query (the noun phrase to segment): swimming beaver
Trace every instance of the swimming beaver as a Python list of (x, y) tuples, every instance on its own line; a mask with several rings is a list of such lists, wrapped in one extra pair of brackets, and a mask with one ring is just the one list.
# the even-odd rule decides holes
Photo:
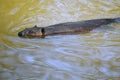
[(35, 24), (35, 26), (31, 28), (27, 28), (24, 30), (18, 33), (19, 38), (20, 37), (31, 38), (37, 37), (44, 38), (46, 36), (53, 35), (64, 34), (68, 34), (81, 33), (85, 33), (90, 31), (96, 28), (102, 26), (100, 25), (104, 25), (115, 22), (120, 22), (120, 18), (116, 18), (112, 19), (97, 19), (84, 21), (74, 22), (69, 22), (63, 23), (52, 25), (45, 27), (37, 27)]

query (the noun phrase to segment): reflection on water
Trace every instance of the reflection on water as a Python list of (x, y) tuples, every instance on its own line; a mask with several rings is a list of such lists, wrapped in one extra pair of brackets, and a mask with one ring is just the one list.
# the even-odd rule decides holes
[(101, 1), (91, 0), (38, 0), (34, 1), (34, 0), (29, 1), (25, 0), (0, 0), (0, 37), (1, 35), (0, 42), (0, 79), (3, 80), (100, 80), (119, 80), (120, 76), (120, 54), (119, 56), (120, 50), (120, 23), (117, 23), (105, 26), (108, 28), (97, 29), (91, 32), (86, 34), (72, 35), (68, 35), (50, 36), (43, 39), (25, 39), (17, 37), (17, 32), (27, 27), (32, 26), (36, 24), (40, 26), (45, 26), (61, 22), (74, 21), (89, 19), (111, 17), (120, 17), (120, 1), (118, 0)]

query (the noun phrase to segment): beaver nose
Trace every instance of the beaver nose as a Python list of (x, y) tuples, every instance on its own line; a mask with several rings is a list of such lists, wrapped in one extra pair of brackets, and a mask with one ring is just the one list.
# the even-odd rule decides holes
[(25, 35), (21, 32), (19, 32), (18, 35), (20, 37), (24, 36)]

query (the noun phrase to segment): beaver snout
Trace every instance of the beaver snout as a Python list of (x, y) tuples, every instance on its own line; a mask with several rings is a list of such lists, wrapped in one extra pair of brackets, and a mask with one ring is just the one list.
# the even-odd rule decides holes
[(24, 35), (24, 33), (23, 32), (19, 32), (18, 35), (19, 37), (23, 37)]

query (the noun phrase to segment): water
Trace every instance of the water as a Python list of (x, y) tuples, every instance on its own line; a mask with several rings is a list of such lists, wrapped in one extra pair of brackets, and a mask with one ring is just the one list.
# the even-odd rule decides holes
[(120, 17), (120, 0), (103, 0), (105, 1), (100, 0), (96, 1), (97, 0), (30, 0), (0, 0), (0, 36), (0, 80), (119, 80), (120, 78), (120, 27), (120, 23), (116, 23), (108, 25), (101, 29), (97, 29), (87, 34), (69, 35), (50, 36), (43, 39), (25, 39), (17, 37), (17, 33), (25, 28), (34, 26), (35, 25), (41, 26), (45, 26), (58, 23), (72, 21), (77, 21), (90, 19), (105, 18), (109, 18)]

